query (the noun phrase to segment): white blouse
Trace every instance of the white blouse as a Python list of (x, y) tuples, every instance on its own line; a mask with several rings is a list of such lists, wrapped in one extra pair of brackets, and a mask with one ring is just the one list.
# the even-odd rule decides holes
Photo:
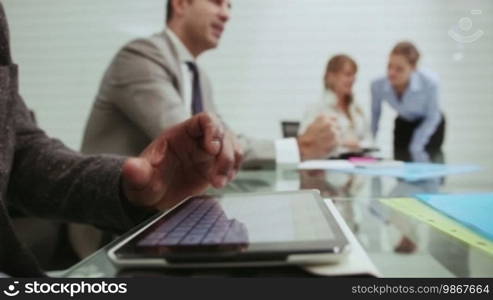
[[(330, 117), (334, 116), (336, 119), (340, 128), (340, 139), (341, 143), (350, 139), (356, 139), (362, 148), (371, 146), (371, 139), (369, 125), (363, 112), (354, 99), (349, 106), (349, 112), (352, 118), (352, 121), (337, 105), (337, 96), (330, 90), (326, 90), (321, 101), (313, 103), (309, 106), (305, 113), (302, 121), (300, 125), (299, 134), (303, 134), (306, 130), (315, 120), (320, 114), (325, 114)], [(341, 144), (330, 154), (334, 156), (353, 151)]]

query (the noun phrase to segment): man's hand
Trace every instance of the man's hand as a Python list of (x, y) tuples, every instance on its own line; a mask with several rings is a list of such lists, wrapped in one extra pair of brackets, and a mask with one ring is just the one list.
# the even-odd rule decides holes
[(342, 146), (346, 147), (347, 148), (351, 151), (358, 152), (356, 151), (361, 151), (361, 148), (360, 143), (357, 138), (348, 138), (342, 142)]
[(243, 162), (244, 156), (244, 152), (243, 148), (238, 141), (235, 135), (232, 131), (228, 130), (226, 130), (226, 141), (230, 142), (232, 146), (234, 154), (234, 168), (235, 174), (239, 171)]
[(136, 205), (163, 210), (172, 207), (187, 197), (203, 193), (211, 184), (216, 188), (223, 187), (236, 176), (237, 171), (235, 161), (234, 143), (224, 129), (220, 122), (213, 116), (205, 113), (201, 113), (182, 123), (164, 132), (149, 145), (138, 158), (130, 158), (123, 164), (122, 179), (122, 190), (129, 201)]
[(300, 135), (297, 139), (302, 160), (328, 157), (330, 153), (339, 143), (339, 130), (336, 119), (330, 117), (325, 114), (320, 114), (317, 118), (307, 129), (304, 134)]

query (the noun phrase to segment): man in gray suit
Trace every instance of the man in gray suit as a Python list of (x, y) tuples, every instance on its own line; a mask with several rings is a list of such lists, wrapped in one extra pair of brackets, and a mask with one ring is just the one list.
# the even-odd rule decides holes
[[(116, 153), (128, 155), (136, 155), (161, 131), (202, 111), (216, 113), (210, 82), (206, 74), (196, 63), (196, 58), (205, 51), (217, 47), (222, 33), (230, 17), (230, 0), (167, 0), (167, 29), (148, 38), (137, 39), (127, 44), (118, 52), (105, 73), (88, 121), (83, 141), (82, 153)], [(292, 161), (297, 161), (301, 158), (314, 158), (327, 156), (337, 142), (334, 125), (327, 118), (321, 117), (301, 136), (296, 139), (289, 139), (273, 141), (248, 138), (241, 136), (236, 136), (228, 130), (232, 143), (231, 147), (235, 150), (235, 166), (239, 167), (243, 157), (245, 167), (259, 168), (274, 165), (278, 153), (293, 153)]]
[(0, 1), (0, 231), (0, 278), (6, 275), (35, 277), (44, 275), (33, 256), (15, 234), (7, 206), (12, 206), (29, 215), (68, 221), (86, 222), (113, 232), (124, 232), (157, 210), (169, 208), (188, 196), (203, 192), (211, 184), (216, 187), (224, 187), (233, 175), (233, 152), (226, 153), (224, 130), (220, 122), (210, 115), (202, 113), (159, 134), (155, 140), (148, 145), (139, 157), (129, 158), (102, 155), (84, 156), (65, 147), (60, 141), (48, 137), (35, 123), (28, 109), (18, 92), (18, 68), (11, 59), (7, 24), (2, 5)]
[[(148, 38), (136, 39), (127, 44), (117, 53), (104, 75), (86, 127), (81, 151), (88, 154), (113, 153), (124, 155), (137, 155), (153, 139), (162, 131), (202, 111), (217, 113), (213, 100), (211, 84), (205, 72), (197, 65), (196, 58), (207, 50), (217, 47), (222, 33), (230, 17), (230, 0), (168, 0), (167, 4), (166, 29)], [(302, 158), (313, 158), (326, 157), (337, 143), (335, 128), (327, 117), (322, 116), (307, 129), (306, 133), (296, 139), (266, 140), (255, 139), (233, 134), (230, 130), (225, 130), (228, 142), (224, 145), (234, 150), (234, 167), (235, 173), (244, 160), (243, 167), (252, 168), (274, 167), (276, 158), (289, 154), (287, 160), (294, 163)], [(70, 226), (70, 237), (74, 248), (80, 257), (85, 257), (100, 247), (102, 233), (88, 226), (74, 224)]]

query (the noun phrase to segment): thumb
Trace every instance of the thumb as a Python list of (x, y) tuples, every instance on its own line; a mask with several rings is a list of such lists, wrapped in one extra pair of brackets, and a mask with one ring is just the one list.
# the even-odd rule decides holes
[(122, 171), (123, 184), (126, 191), (136, 191), (145, 189), (151, 181), (153, 173), (153, 169), (150, 163), (146, 159), (142, 158), (128, 158), (125, 162), (123, 166)]

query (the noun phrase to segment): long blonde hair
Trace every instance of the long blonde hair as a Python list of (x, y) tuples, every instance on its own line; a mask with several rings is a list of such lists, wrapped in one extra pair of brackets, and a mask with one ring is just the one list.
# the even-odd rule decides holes
[[(357, 64), (354, 59), (349, 56), (345, 54), (339, 54), (334, 56), (328, 61), (324, 77), (324, 83), (325, 89), (329, 90), (333, 90), (333, 89), (327, 79), (329, 73), (336, 73), (341, 72), (346, 64), (349, 64), (352, 68), (354, 73), (357, 73), (358, 68)], [(354, 99), (353, 94), (345, 95), (344, 101), (348, 108), (347, 114), (352, 123), (353, 120), (349, 108), (349, 106), (353, 103)]]

